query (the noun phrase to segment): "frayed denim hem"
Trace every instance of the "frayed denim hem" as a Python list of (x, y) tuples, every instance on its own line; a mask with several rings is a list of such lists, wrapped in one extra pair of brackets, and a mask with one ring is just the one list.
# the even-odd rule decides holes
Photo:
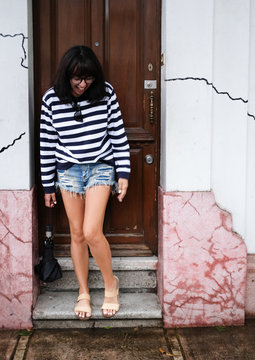
[(73, 187), (68, 187), (62, 186), (57, 182), (55, 186), (57, 192), (61, 192), (61, 190), (65, 191), (70, 193), (70, 195), (76, 198), (76, 197), (80, 196), (80, 198), (85, 198), (86, 192), (89, 189), (98, 186), (103, 186), (112, 187), (112, 192), (111, 190), (112, 195), (114, 195), (118, 193), (118, 183), (115, 181), (109, 184), (110, 183), (104, 183), (101, 181), (89, 185), (84, 188), (84, 192), (76, 191), (73, 190)]
[(74, 191), (73, 188), (69, 188), (68, 186), (66, 187), (59, 185), (59, 183), (56, 183), (55, 187), (57, 192), (60, 193), (62, 192), (60, 191), (64, 191), (69, 192), (72, 197), (77, 198), (79, 196), (81, 198), (85, 198), (85, 194), (84, 192)]
[(107, 183), (105, 183), (101, 181), (100, 182), (96, 182), (85, 187), (85, 192), (89, 189), (96, 186), (106, 186), (110, 187), (111, 185), (112, 189), (112, 195), (116, 194), (118, 191), (118, 185), (116, 181), (110, 182), (109, 184), (109, 180)]

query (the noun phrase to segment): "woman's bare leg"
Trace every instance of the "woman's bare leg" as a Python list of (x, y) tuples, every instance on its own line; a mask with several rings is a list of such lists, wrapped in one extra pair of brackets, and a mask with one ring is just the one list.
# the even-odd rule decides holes
[[(106, 207), (111, 191), (111, 187), (102, 185), (97, 186), (93, 186), (86, 191), (85, 203), (84, 226), (83, 230), (85, 239), (89, 246), (92, 255), (101, 271), (103, 277), (106, 290), (110, 291), (116, 289), (116, 280), (113, 275), (112, 266), (112, 258), (109, 244), (103, 233), (103, 225)], [(115, 314), (115, 310), (104, 310), (104, 315), (110, 316)], [(118, 300), (116, 296), (115, 298), (105, 299), (106, 302), (117, 303)]]
[[(75, 272), (79, 285), (79, 294), (85, 293), (89, 293), (88, 284), (88, 267), (89, 261), (88, 246), (84, 239), (83, 228), (84, 216), (85, 204), (85, 200), (79, 195), (74, 196), (74, 195), (67, 191), (62, 190), (61, 193), (67, 215), (69, 222), (70, 229), (71, 235), (71, 254)], [(80, 312), (76, 314), (79, 318), (89, 317), (92, 315), (89, 313)], [(88, 303), (88, 300), (81, 300), (81, 302)]]

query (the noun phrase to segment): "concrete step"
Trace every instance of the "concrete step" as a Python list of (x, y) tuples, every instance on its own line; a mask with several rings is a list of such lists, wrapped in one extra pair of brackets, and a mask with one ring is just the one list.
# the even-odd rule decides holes
[(63, 272), (63, 278), (51, 283), (43, 284), (40, 295), (33, 313), (33, 323), (36, 328), (74, 328), (97, 327), (109, 327), (162, 326), (162, 317), (161, 308), (156, 295), (156, 272), (158, 260), (156, 256), (149, 257), (112, 257), (113, 270), (120, 280), (120, 300), (121, 306), (120, 310), (113, 319), (105, 319), (102, 315), (101, 310), (104, 294), (104, 286), (101, 274), (93, 258), (89, 259), (89, 283), (93, 316), (89, 321), (81, 321), (76, 318), (73, 309), (77, 298), (78, 290), (78, 284), (75, 276), (71, 258), (66, 257), (58, 258), (60, 264)]
[(35, 328), (76, 328), (99, 327), (103, 328), (108, 327), (125, 327), (144, 326), (149, 327), (162, 326), (162, 314), (160, 305), (156, 294), (150, 293), (120, 293), (120, 302), (121, 306), (119, 311), (113, 319), (107, 319), (102, 316), (101, 308), (103, 301), (104, 294), (103, 290), (95, 290), (91, 292), (91, 304), (93, 315), (89, 321), (81, 321), (76, 318), (73, 310), (77, 297), (77, 292), (65, 292), (61, 291), (53, 292), (48, 291), (40, 295), (33, 313), (33, 321)]
[[(157, 270), (158, 259), (157, 256), (151, 256), (147, 257), (112, 257), (112, 266), (114, 271), (119, 270), (119, 271), (130, 270)], [(63, 271), (68, 271), (73, 270), (73, 265), (71, 257), (57, 257)], [(99, 270), (97, 265), (94, 259), (90, 257), (89, 260), (89, 270)]]
[[(156, 256), (149, 257), (112, 257), (113, 272), (119, 277), (120, 283), (120, 288), (123, 290), (128, 289), (130, 290), (135, 289), (141, 291), (156, 291), (156, 278), (157, 258)], [(44, 290), (55, 291), (76, 291), (78, 288), (78, 284), (73, 269), (72, 258), (57, 258), (60, 264), (63, 272), (63, 277), (60, 279), (51, 283), (45, 283), (41, 285)], [(104, 289), (104, 284), (101, 274), (93, 258), (90, 258), (89, 263), (89, 289)]]

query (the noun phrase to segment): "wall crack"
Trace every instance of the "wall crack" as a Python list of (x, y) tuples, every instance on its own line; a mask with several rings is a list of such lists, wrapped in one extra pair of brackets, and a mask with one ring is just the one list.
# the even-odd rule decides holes
[(27, 56), (27, 55), (24, 43), (28, 38), (29, 37), (27, 37), (22, 33), (12, 34), (14, 35), (10, 34), (6, 34), (0, 33), (0, 36), (4, 38), (9, 37), (13, 38), (16, 37), (21, 36), (22, 38), (22, 44), (21, 42), (22, 50), (24, 55), (25, 56), (21, 57), (21, 63), (20, 65), (24, 68), (28, 69), (28, 66), (24, 65), (25, 60), (26, 62)]
[[(192, 77), (188, 76), (190, 77), (182, 77), (166, 79), (165, 81), (167, 82), (174, 81), (185, 81), (190, 80), (197, 81), (201, 81), (205, 82), (208, 86), (211, 86), (214, 91), (219, 95), (225, 95), (229, 97), (232, 101), (240, 101), (244, 103), (244, 104), (248, 104), (248, 100), (240, 97), (234, 97), (229, 94), (229, 92), (225, 91), (219, 91), (212, 82), (210, 82), (205, 78)], [(255, 120), (255, 115), (251, 114), (252, 113), (247, 112), (247, 115)]]
[(25, 132), (22, 133), (18, 136), (20, 137), (15, 138), (12, 143), (6, 146), (7, 147), (3, 147), (0, 149), (0, 153), (4, 152), (6, 150), (10, 147), (14, 146), (15, 142), (21, 139), (23, 135), (24, 137), (25, 133)]

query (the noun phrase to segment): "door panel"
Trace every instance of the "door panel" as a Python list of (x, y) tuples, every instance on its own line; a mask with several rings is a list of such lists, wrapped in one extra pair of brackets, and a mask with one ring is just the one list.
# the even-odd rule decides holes
[[(114, 197), (110, 198), (107, 211), (107, 215), (105, 221), (105, 231), (111, 239), (111, 243), (118, 243), (121, 236), (123, 242), (125, 242), (125, 237), (130, 236), (129, 242), (140, 242), (143, 236), (143, 205), (143, 199), (142, 182), (137, 183), (135, 178), (133, 175), (130, 179), (128, 192), (125, 201), (125, 205), (117, 201)], [(143, 160), (143, 153), (142, 149), (131, 149), (131, 154), (132, 172), (134, 172), (138, 178), (142, 178), (142, 169), (140, 165)], [(136, 197), (132, 195), (136, 193)], [(123, 211), (123, 206), (126, 209)]]
[[(36, 146), (37, 150), (36, 160), (37, 174), (37, 183), (40, 184), (38, 164), (39, 155), (38, 138), (41, 96), (50, 87), (58, 63), (63, 53), (71, 46), (81, 44), (90, 46), (97, 55), (103, 67), (106, 78), (114, 87), (117, 94), (125, 126), (131, 149), (131, 174), (129, 188), (127, 196), (122, 204), (118, 203), (116, 197), (111, 197), (107, 209), (104, 228), (105, 233), (112, 246), (125, 247), (129, 244), (135, 248), (146, 249), (146, 255), (149, 250), (155, 254), (157, 246), (157, 201), (159, 133), (160, 49), (160, 0), (38, 0), (34, 1), (35, 71)], [(68, 223), (61, 199), (52, 215), (55, 232), (56, 243), (67, 244), (70, 240)], [(39, 215), (41, 234), (44, 224), (48, 221), (46, 210), (43, 205), (43, 192), (39, 185)], [(157, 80), (157, 89), (144, 89), (144, 80)], [(153, 164), (147, 164), (144, 157), (149, 154), (153, 157)]]
[(106, 23), (106, 33), (108, 37), (107, 42), (108, 46), (106, 56), (107, 56), (106, 71), (107, 76), (115, 85), (126, 126), (142, 126), (142, 101), (143, 95), (140, 82), (142, 77), (140, 64), (141, 56), (141, 51), (140, 38), (141, 32), (139, 28), (141, 14), (139, 10), (140, 1), (121, 1), (116, 0), (108, 2), (109, 9), (108, 10), (109, 16)]
[[(57, 61), (55, 65), (57, 66), (59, 60), (67, 49), (74, 45), (83, 44), (89, 41), (89, 36), (88, 31), (84, 31), (84, 25), (87, 21), (89, 16), (86, 8), (84, 0), (59, 0), (57, 1), (52, 1), (55, 3), (55, 7), (53, 4), (53, 15), (56, 21), (53, 20), (53, 27), (55, 24), (55, 39), (52, 39), (54, 44), (56, 53), (54, 56), (55, 60)], [(51, 50), (54, 52), (54, 49)]]

